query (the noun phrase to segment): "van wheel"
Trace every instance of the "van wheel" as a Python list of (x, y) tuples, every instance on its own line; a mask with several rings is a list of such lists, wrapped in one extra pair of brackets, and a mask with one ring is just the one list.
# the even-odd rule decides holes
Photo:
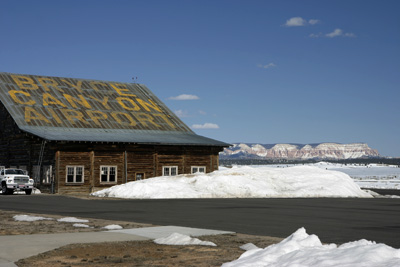
[(32, 191), (32, 189), (29, 189), (25, 190), (26, 195), (31, 195)]

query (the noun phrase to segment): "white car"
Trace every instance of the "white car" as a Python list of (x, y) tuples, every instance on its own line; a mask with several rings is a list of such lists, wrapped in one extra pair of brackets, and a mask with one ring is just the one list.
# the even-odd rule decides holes
[(26, 175), (24, 171), (20, 169), (2, 169), (0, 173), (1, 189), (3, 195), (9, 194), (13, 194), (14, 191), (25, 191), (26, 195), (30, 195), (32, 192), (34, 185), (34, 180), (32, 179), (27, 175)]

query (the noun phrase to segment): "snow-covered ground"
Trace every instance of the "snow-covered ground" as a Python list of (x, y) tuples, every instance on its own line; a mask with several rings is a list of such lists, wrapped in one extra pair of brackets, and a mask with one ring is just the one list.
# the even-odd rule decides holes
[[(349, 175), (359, 186), (363, 188), (396, 189), (400, 189), (400, 168), (395, 165), (386, 165), (370, 164), (366, 165), (358, 164), (342, 164), (323, 162), (312, 164), (306, 164), (306, 166), (314, 166), (318, 167), (322, 169), (338, 171), (343, 172)], [(295, 166), (297, 165), (269, 165), (267, 166), (278, 168), (282, 168)], [(262, 167), (264, 165), (258, 165), (258, 167)]]
[(343, 172), (347, 174), (352, 178), (353, 178), (358, 185), (363, 188), (369, 188), (392, 189), (400, 189), (400, 168), (396, 166), (392, 165), (379, 165), (375, 164), (363, 165), (351, 165), (333, 164), (322, 162), (314, 165), (331, 170), (335, 170)]
[(283, 198), (306, 197), (372, 197), (370, 194), (364, 191), (346, 174), (342, 172), (328, 170), (314, 166), (297, 166), (286, 168), (278, 168), (262, 166), (253, 167), (251, 166), (235, 166), (232, 168), (221, 168), (221, 170), (206, 174), (199, 173), (195, 174), (180, 175), (171, 177), (157, 177), (115, 186), (93, 193), (92, 196), (143, 199), (199, 198)]

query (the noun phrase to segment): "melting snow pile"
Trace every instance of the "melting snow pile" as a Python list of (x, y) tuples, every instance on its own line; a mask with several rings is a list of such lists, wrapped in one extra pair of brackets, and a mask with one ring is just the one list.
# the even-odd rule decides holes
[(129, 198), (146, 199), (179, 198), (269, 198), (322, 197), (372, 197), (371, 195), (361, 190), (359, 186), (346, 174), (338, 171), (331, 171), (312, 166), (298, 166), (287, 168), (236, 166), (230, 169), (225, 169), (206, 174), (196, 174), (180, 175), (172, 177), (157, 177), (115, 186), (93, 193), (92, 196), (105, 197)]
[(301, 228), (284, 240), (279, 243), (267, 247), (263, 249), (257, 248), (249, 250), (244, 253), (236, 260), (222, 265), (222, 267), (237, 267), (278, 266), (356, 266), (370, 267), (381, 266), (400, 266), (400, 249), (395, 249), (384, 244), (379, 244), (363, 239), (358, 241), (346, 243), (339, 246), (333, 244), (323, 245), (316, 235), (307, 235), (305, 228)]
[(189, 236), (178, 233), (174, 233), (170, 235), (171, 236), (155, 239), (154, 242), (158, 244), (171, 245), (193, 245), (212, 246), (216, 246), (216, 244), (212, 242), (206, 241), (202, 241), (196, 238), (193, 238)]

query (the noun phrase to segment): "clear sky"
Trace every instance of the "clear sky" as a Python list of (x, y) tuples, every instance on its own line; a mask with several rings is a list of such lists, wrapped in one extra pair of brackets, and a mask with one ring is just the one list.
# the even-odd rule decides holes
[(173, 111), (198, 134), (230, 143), (236, 142), (269, 144), (276, 143), (365, 142), (385, 156), (400, 156), (400, 0), (277, 1), (236, 1), (232, 0), (164, 1), (103, 1), (97, 0), (35, 1), (1, 0), (0, 11), (1, 36), (0, 43), (0, 72), (105, 80), (121, 82), (132, 82), (132, 77), (149, 88)]

